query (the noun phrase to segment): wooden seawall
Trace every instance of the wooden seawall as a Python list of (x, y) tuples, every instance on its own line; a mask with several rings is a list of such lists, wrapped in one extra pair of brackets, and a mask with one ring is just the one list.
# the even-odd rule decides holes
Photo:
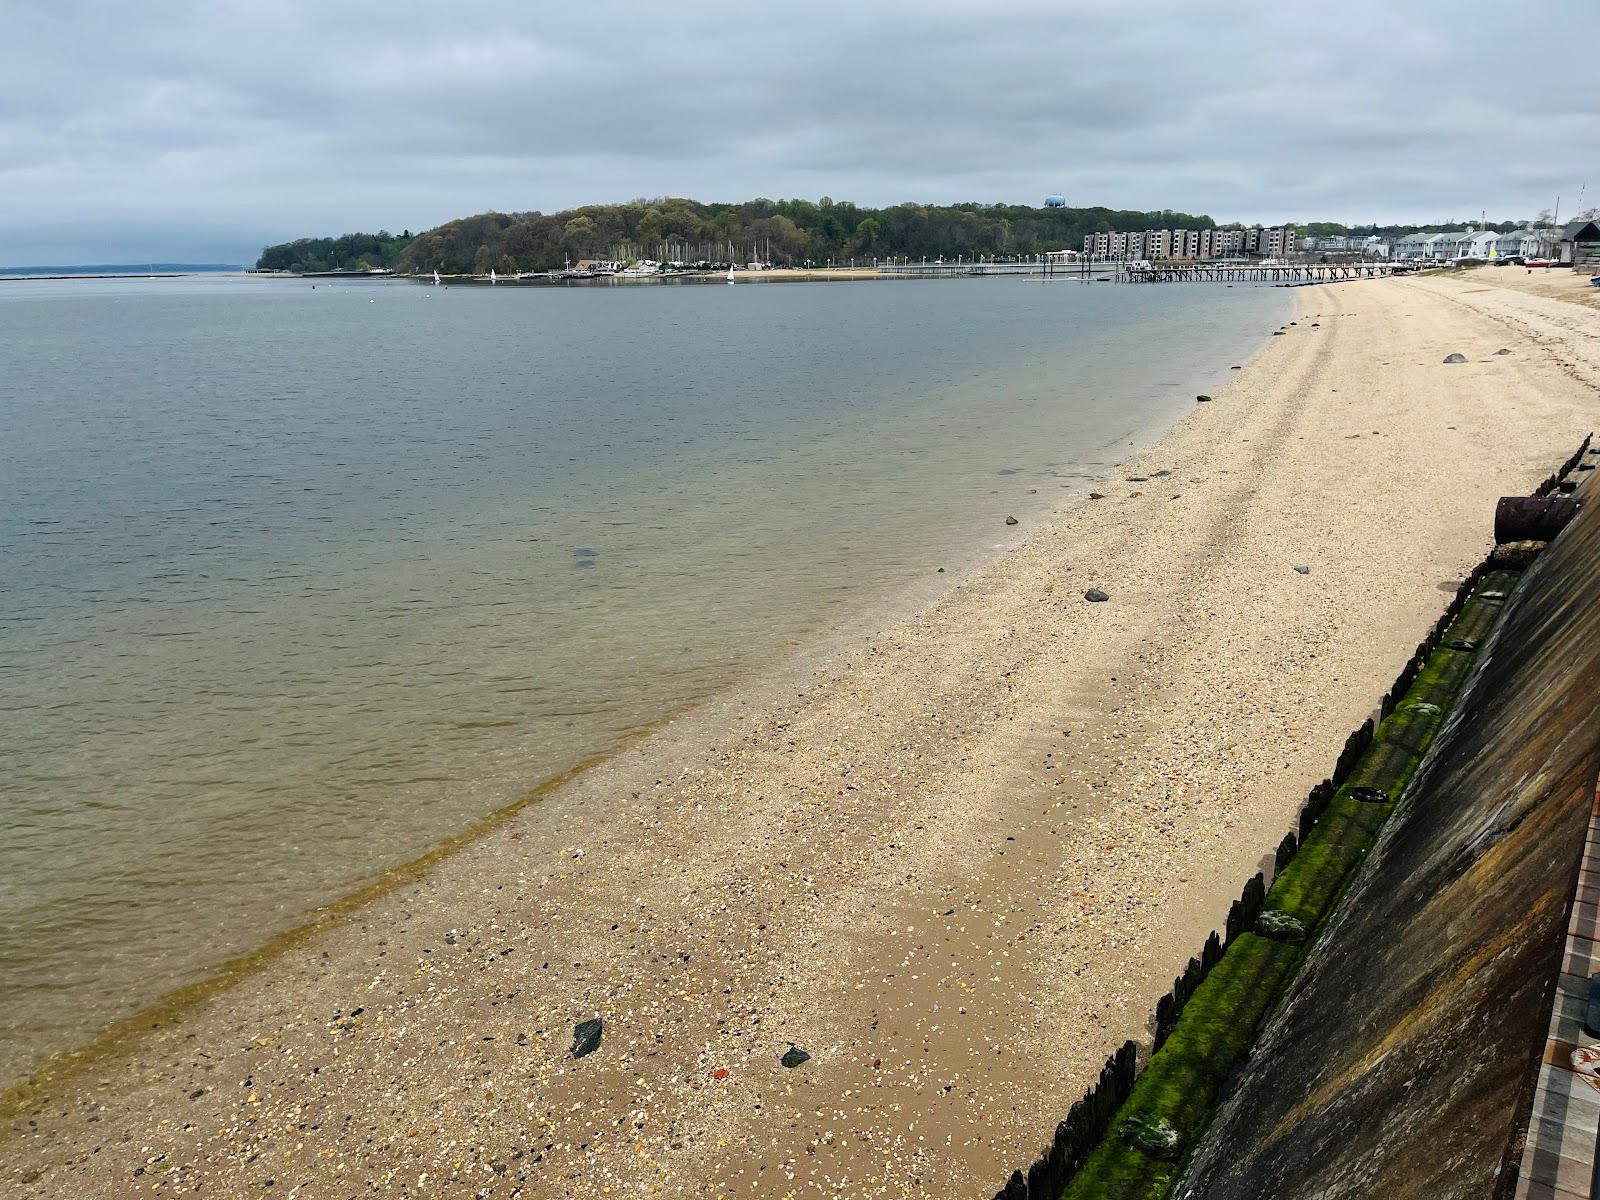
[[(1524, 1152), (1555, 991), (1584, 856), (1600, 760), (1600, 508), (1600, 502), (1585, 506), (1528, 570), (1468, 680), (1462, 699), (1338, 911), (1201, 1142), (1173, 1195), (1223, 1199), (1354, 1196), (1503, 1199), (1514, 1194), (1521, 1173), (1551, 1166)], [(1593, 1128), (1574, 1139), (1592, 1156)], [(1566, 1196), (1545, 1183), (1526, 1195)]]

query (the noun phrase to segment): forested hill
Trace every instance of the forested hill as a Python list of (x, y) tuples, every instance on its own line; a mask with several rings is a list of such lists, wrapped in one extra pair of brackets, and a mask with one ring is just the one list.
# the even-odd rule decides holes
[(265, 248), (256, 265), (259, 270), (314, 272), (337, 270), (364, 270), (393, 267), (413, 237), (409, 231), (397, 236), (381, 229), (377, 234), (356, 233), (334, 238), (306, 238)]
[(551, 270), (582, 259), (741, 262), (759, 259), (783, 265), (906, 256), (916, 258), (1031, 254), (1041, 250), (1079, 248), (1085, 233), (1105, 230), (1213, 226), (1213, 220), (1181, 213), (967, 204), (944, 207), (908, 204), (875, 210), (846, 202), (760, 199), (734, 204), (709, 204), (674, 198), (585, 207), (558, 213), (488, 213), (452, 221), (396, 245), (368, 245), (389, 235), (352, 235), (338, 239), (307, 239), (265, 249), (259, 265), (264, 269), (309, 270), (358, 268), (361, 261), (406, 272), (480, 273)]
[[(728, 263), (761, 260), (783, 265), (825, 264), (888, 258), (932, 259), (942, 257), (1031, 255), (1043, 250), (1081, 249), (1084, 233), (1216, 226), (1212, 218), (1165, 210), (1147, 212), (1101, 208), (1039, 208), (971, 203), (948, 206), (906, 204), (878, 209), (823, 198), (819, 201), (758, 199), (735, 204), (705, 204), (680, 197), (591, 206), (555, 213), (486, 213), (453, 221), (421, 234), (351, 234), (336, 238), (306, 238), (264, 249), (259, 269), (300, 271), (355, 270), (386, 266), (401, 272), (475, 274), (547, 271), (586, 259)], [(1315, 221), (1298, 227), (1303, 234), (1400, 234), (1462, 227), (1457, 221), (1439, 225), (1349, 225)], [(1489, 227), (1509, 232), (1515, 221)]]
[(1213, 225), (1211, 219), (1176, 213), (967, 204), (945, 207), (908, 204), (875, 210), (846, 202), (759, 199), (736, 204), (707, 204), (677, 198), (584, 207), (560, 213), (484, 214), (451, 222), (416, 237), (398, 259), (401, 270), (466, 272), (549, 270), (583, 259), (736, 262), (759, 260), (788, 265), (898, 256), (1010, 255), (1081, 246), (1083, 233), (1118, 228)]

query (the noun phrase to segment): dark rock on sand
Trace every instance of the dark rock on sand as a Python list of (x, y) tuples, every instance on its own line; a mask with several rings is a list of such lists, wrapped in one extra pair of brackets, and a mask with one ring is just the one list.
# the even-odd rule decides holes
[(1098, 588), (1090, 588), (1084, 594), (1085, 600), (1092, 603), (1101, 603), (1110, 600), (1109, 594)]
[(1103, 493), (1100, 493), (1096, 491), (1092, 491), (1088, 493), (1088, 499), (1093, 500), (1097, 500), (1105, 498)]
[(781, 1056), (780, 1062), (783, 1067), (793, 1069), (810, 1060), (810, 1054), (791, 1043), (788, 1050)]
[(1012, 526), (1019, 524), (1018, 519), (1013, 516), (1009, 515), (1005, 519), (1005, 525)]
[(1200, 403), (1210, 402), (1213, 398), (1207, 394), (1200, 394), (1196, 396), (1196, 401)]
[(1495, 356), (1504, 356), (1512, 353), (1509, 349), (1501, 348), (1495, 352)]
[(1302, 575), (1309, 575), (1310, 569), (1308, 565), (1295, 565), (1292, 570)]
[(1442, 361), (1446, 364), (1456, 364), (1465, 363), (1467, 360), (1464, 355), (1457, 353), (1452, 353)]
[(576, 1024), (574, 1028), (574, 1039), (570, 1055), (577, 1060), (599, 1049), (603, 1033), (603, 1020), (597, 1017)]

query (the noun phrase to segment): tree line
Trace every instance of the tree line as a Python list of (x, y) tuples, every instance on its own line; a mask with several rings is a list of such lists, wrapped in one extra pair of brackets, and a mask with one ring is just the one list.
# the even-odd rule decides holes
[(382, 251), (380, 263), (362, 243), (382, 240), (386, 235), (351, 235), (337, 239), (306, 239), (265, 249), (258, 267), (285, 270), (356, 269), (359, 261), (415, 273), (510, 273), (554, 270), (587, 259), (723, 263), (763, 261), (779, 265), (808, 265), (891, 258), (1007, 257), (1081, 247), (1084, 233), (1150, 227), (1212, 227), (1212, 218), (1165, 210), (1141, 211), (1100, 208), (1040, 208), (972, 203), (947, 206), (911, 204), (874, 209), (825, 197), (818, 201), (757, 199), (734, 204), (707, 204), (679, 197), (587, 206), (556, 213), (486, 213), (451, 221)]
[(332, 238), (305, 238), (265, 248), (255, 266), (260, 270), (290, 271), (299, 273), (341, 270), (366, 270), (395, 267), (405, 249), (414, 238), (409, 229), (398, 235), (382, 230), (374, 234), (354, 233)]

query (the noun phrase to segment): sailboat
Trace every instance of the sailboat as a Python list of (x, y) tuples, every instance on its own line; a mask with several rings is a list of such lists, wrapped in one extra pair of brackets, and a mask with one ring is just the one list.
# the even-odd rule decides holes
[(735, 283), (735, 274), (734, 267), (730, 265), (727, 276), (726, 282), (731, 285)]
[(491, 268), (489, 275), (490, 281), (492, 285), (497, 284), (497, 277), (494, 268)]
[(440, 277), (436, 267), (433, 271), (433, 282), (434, 286), (439, 286), (440, 282)]

